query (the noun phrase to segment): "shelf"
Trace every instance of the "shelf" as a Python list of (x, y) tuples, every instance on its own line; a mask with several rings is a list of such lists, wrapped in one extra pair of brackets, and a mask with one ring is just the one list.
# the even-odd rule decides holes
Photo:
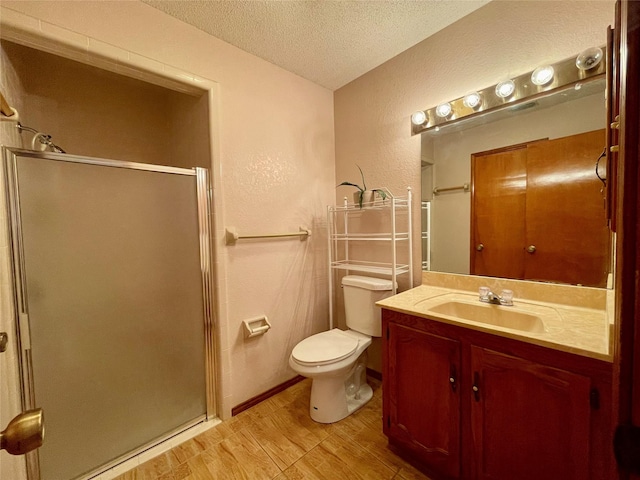
[(328, 211), (335, 212), (343, 212), (352, 211), (357, 212), (373, 210), (381, 210), (390, 209), (394, 203), (396, 209), (400, 208), (404, 209), (408, 208), (409, 202), (407, 198), (403, 197), (390, 200), (388, 199), (384, 201), (364, 202), (362, 207), (362, 209), (358, 203), (349, 203), (342, 205), (330, 206)]
[[(341, 272), (391, 279), (391, 295), (397, 294), (398, 285), (397, 276), (406, 275), (404, 283), (408, 283), (410, 289), (413, 284), (412, 229), (412, 197), (411, 188), (407, 187), (407, 197), (396, 197), (386, 188), (379, 188), (375, 190), (383, 190), (387, 195), (386, 200), (377, 199), (373, 202), (364, 202), (362, 208), (356, 203), (348, 203), (346, 196), (342, 205), (328, 206), (327, 216), (328, 232), (327, 238), (329, 255), (329, 327), (334, 328), (333, 297), (337, 286), (335, 281)], [(353, 257), (368, 259), (368, 261), (352, 260)], [(373, 260), (385, 261), (389, 263), (382, 263)], [(374, 247), (370, 242), (377, 242)]]
[[(331, 269), (346, 270), (378, 274), (387, 275), (392, 275), (393, 271), (393, 264), (384, 263), (362, 262), (353, 260), (349, 261), (344, 260), (331, 263)], [(395, 264), (395, 271), (396, 275), (405, 274), (409, 272), (409, 265), (401, 264)]]
[[(346, 241), (392, 241), (393, 239), (389, 231), (384, 233), (373, 233), (339, 234), (332, 234), (331, 237), (332, 240)], [(397, 232), (395, 238), (396, 241), (408, 240), (410, 235), (406, 232)]]

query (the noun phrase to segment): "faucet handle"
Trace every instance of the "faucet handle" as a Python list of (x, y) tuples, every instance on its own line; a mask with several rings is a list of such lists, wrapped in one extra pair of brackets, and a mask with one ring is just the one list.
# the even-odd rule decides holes
[(513, 305), (513, 291), (508, 289), (503, 289), (505, 290), (502, 290), (500, 295), (501, 299), (501, 303), (504, 305)]
[(489, 288), (485, 286), (481, 286), (478, 291), (479, 299), (479, 300), (483, 301), (487, 300), (490, 290)]

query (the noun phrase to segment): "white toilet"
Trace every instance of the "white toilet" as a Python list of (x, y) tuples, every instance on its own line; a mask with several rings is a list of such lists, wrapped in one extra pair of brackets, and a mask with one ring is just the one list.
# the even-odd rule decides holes
[(312, 378), (310, 409), (311, 418), (320, 423), (331, 423), (339, 421), (355, 411), (371, 399), (373, 393), (371, 388), (366, 382), (366, 349), (371, 343), (371, 336), (381, 337), (381, 319), (380, 310), (374, 303), (391, 295), (392, 281), (383, 279), (353, 275), (349, 275), (342, 278), (346, 323), (349, 330), (345, 331), (335, 328), (331, 330), (316, 334), (303, 340), (294, 347), (289, 359), (289, 364), (294, 371), (303, 376)]

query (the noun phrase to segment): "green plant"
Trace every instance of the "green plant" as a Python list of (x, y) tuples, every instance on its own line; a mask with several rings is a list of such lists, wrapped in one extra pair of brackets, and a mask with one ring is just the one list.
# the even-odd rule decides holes
[[(367, 189), (365, 180), (364, 175), (360, 166), (356, 165), (360, 172), (362, 180), (362, 186), (354, 183), (345, 181), (338, 185), (336, 188), (340, 186), (352, 186), (358, 189), (358, 203), (360, 208), (364, 207), (363, 206), (363, 198), (364, 194)], [(384, 200), (386, 199), (387, 195), (385, 191), (381, 189), (373, 189), (371, 191), (378, 195)]]

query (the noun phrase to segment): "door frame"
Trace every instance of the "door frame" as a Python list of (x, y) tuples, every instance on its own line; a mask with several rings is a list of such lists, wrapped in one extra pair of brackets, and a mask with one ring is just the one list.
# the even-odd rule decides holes
[[(634, 425), (640, 428), (640, 283), (637, 278), (640, 272), (640, 198), (638, 190), (640, 179), (640, 150), (639, 146), (640, 130), (640, 96), (636, 88), (640, 80), (640, 2), (628, 0), (619, 0), (616, 6), (620, 13), (620, 97), (620, 133), (616, 201), (617, 224), (615, 298), (616, 321), (614, 327), (614, 375), (613, 410), (615, 422), (620, 425)], [(620, 472), (620, 478), (640, 479), (640, 476)]]

